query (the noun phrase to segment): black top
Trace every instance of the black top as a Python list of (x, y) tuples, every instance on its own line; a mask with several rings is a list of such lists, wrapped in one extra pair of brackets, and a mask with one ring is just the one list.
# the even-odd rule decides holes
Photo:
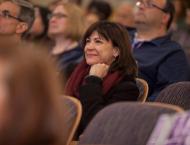
[(81, 121), (79, 127), (78, 131), (78, 135), (80, 135), (83, 131), (87, 125), (96, 113), (103, 108), (112, 103), (123, 101), (136, 101), (138, 97), (139, 93), (139, 91), (136, 85), (136, 84), (135, 80), (131, 77), (129, 76), (125, 76), (121, 81), (120, 79), (119, 83), (112, 87), (109, 92), (104, 95), (103, 96), (103, 92), (102, 79), (99, 78), (95, 76), (89, 76), (85, 78), (85, 82), (83, 84), (79, 89), (79, 98), (82, 104), (83, 108), (83, 112)]

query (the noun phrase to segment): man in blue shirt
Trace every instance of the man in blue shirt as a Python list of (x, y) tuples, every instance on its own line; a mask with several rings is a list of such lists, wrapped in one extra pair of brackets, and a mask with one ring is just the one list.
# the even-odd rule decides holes
[(148, 100), (153, 101), (162, 89), (171, 84), (176, 82), (189, 80), (189, 74), (190, 76), (189, 67), (185, 55), (180, 45), (173, 41), (171, 41), (170, 36), (167, 31), (171, 24), (175, 10), (173, 5), (167, 0), (140, 0), (136, 2), (137, 10), (135, 14), (136, 32), (134, 37), (132, 47), (133, 45), (133, 52), (138, 64), (139, 68), (139, 77), (144, 79), (148, 82), (150, 90)]

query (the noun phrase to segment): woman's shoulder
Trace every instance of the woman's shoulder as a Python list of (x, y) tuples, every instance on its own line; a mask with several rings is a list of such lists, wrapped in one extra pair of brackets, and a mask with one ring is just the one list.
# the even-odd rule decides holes
[(121, 100), (125, 100), (125, 99), (129, 101), (136, 101), (139, 95), (139, 90), (138, 88), (134, 77), (128, 75), (124, 75), (120, 81), (119, 80), (118, 84), (113, 87), (111, 92), (115, 94), (121, 98), (123, 99)]
[(123, 76), (121, 80), (121, 82), (127, 82), (136, 84), (136, 82), (135, 77), (127, 74), (123, 75)]
[(128, 75), (124, 75), (115, 87), (118, 88), (126, 88), (124, 89), (129, 90), (127, 89), (132, 90), (130, 89), (134, 90), (138, 90), (138, 89), (135, 78), (132, 76)]

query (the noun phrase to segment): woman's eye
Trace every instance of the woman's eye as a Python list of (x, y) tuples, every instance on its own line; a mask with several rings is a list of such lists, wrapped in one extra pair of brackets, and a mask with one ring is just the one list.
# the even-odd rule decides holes
[(102, 43), (102, 41), (100, 40), (95, 40), (96, 43)]

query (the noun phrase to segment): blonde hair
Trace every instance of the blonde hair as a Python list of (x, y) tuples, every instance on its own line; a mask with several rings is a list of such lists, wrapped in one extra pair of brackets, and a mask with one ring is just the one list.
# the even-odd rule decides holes
[(79, 41), (82, 37), (84, 33), (85, 29), (85, 25), (84, 14), (81, 8), (75, 4), (73, 3), (62, 3), (57, 6), (62, 5), (67, 12), (68, 16), (69, 25), (68, 26), (68, 30), (67, 28), (68, 32), (67, 33), (69, 38), (73, 39), (71, 40)]

